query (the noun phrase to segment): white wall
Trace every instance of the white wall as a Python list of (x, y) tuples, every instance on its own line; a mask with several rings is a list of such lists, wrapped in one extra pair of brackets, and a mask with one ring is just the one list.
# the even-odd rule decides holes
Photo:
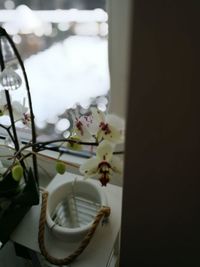
[(130, 13), (132, 0), (107, 0), (107, 9), (109, 17), (109, 64), (111, 80), (111, 98), (110, 111), (124, 118), (126, 114), (126, 102), (127, 88), (129, 61), (129, 51), (130, 37), (129, 33), (130, 27)]

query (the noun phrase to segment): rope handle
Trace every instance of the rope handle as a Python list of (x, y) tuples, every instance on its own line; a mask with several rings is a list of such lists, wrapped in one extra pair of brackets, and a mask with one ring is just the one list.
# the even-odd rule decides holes
[(86, 248), (94, 234), (100, 221), (103, 217), (109, 217), (110, 213), (110, 208), (108, 207), (102, 207), (97, 214), (93, 222), (91, 227), (86, 235), (81, 242), (76, 250), (68, 256), (62, 259), (58, 259), (50, 255), (47, 250), (45, 246), (44, 235), (45, 231), (46, 215), (47, 204), (48, 196), (48, 192), (44, 191), (42, 195), (42, 201), (40, 217), (39, 224), (39, 228), (38, 237), (39, 247), (41, 251), (41, 253), (45, 258), (47, 261), (55, 265), (67, 265), (73, 262), (83, 251)]

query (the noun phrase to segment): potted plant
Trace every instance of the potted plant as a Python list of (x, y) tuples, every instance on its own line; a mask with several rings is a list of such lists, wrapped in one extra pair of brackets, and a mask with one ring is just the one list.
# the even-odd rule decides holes
[[(39, 182), (37, 156), (40, 151), (47, 150), (53, 150), (58, 152), (58, 158), (55, 165), (56, 171), (61, 175), (65, 173), (67, 163), (61, 160), (61, 156), (63, 152), (62, 148), (60, 144), (66, 144), (67, 148), (71, 150), (81, 150), (83, 146), (88, 146), (92, 148), (91, 155), (79, 169), (80, 173), (85, 177), (90, 177), (99, 179), (99, 186), (105, 186), (112, 178), (113, 173), (122, 173), (122, 161), (115, 154), (115, 145), (124, 142), (124, 121), (113, 114), (105, 114), (93, 106), (87, 114), (81, 115), (76, 112), (72, 113), (73, 126), (69, 138), (60, 138), (47, 141), (38, 141), (35, 127), (31, 96), (26, 72), (20, 56), (12, 40), (3, 28), (0, 28), (0, 64), (1, 68), (0, 79), (0, 116), (5, 116), (9, 117), (9, 125), (0, 124), (0, 127), (6, 131), (7, 138), (5, 143), (0, 145), (0, 154), (2, 159), (0, 162), (0, 230), (0, 239), (1, 245), (6, 243), (11, 233), (32, 205), (37, 205), (39, 202)], [(65, 264), (69, 263), (73, 260), (81, 253), (88, 243), (98, 224), (102, 216), (108, 216), (110, 211), (104, 207), (100, 207), (96, 218), (84, 240), (84, 245), (79, 249), (79, 253), (75, 253), (72, 257), (64, 261), (58, 261), (49, 256), (45, 249), (44, 240), (44, 232), (46, 217), (49, 225), (52, 224), (51, 214), (56, 207), (55, 202), (51, 199), (60, 199), (56, 195), (62, 193), (64, 198), (65, 192), (60, 188), (53, 191), (54, 197), (49, 196), (49, 209), (52, 211), (46, 215), (48, 193), (44, 192), (40, 219), (39, 242), (42, 254), (51, 262), (55, 264)], [(74, 193), (80, 197), (83, 195), (91, 196), (91, 201), (99, 199), (102, 206), (100, 190), (84, 182), (77, 182), (77, 187)], [(13, 62), (19, 66), (22, 73), (27, 95), (28, 107), (25, 104), (25, 99), (22, 103), (12, 100), (12, 91), (18, 89), (21, 85), (21, 78), (14, 68)], [(18, 135), (17, 125), (18, 123), (31, 129), (31, 140), (22, 144)], [(32, 158), (32, 163), (30, 167), (26, 162), (26, 158)], [(85, 227), (83, 232), (87, 232), (89, 228)], [(72, 184), (67, 184), (68, 188), (72, 188)], [(70, 195), (70, 191), (66, 191), (66, 195)], [(58, 228), (62, 234), (63, 229)], [(96, 198), (95, 194), (100, 196)], [(68, 231), (72, 233), (76, 231)]]

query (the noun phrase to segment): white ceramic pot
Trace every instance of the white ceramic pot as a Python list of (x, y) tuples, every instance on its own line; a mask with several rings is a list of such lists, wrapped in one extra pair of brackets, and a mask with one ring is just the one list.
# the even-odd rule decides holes
[(85, 233), (89, 230), (96, 215), (100, 207), (107, 205), (106, 195), (100, 185), (87, 181), (78, 180), (66, 182), (51, 190), (48, 198), (47, 213), (47, 224), (55, 236), (61, 239), (68, 240), (73, 240), (77, 239), (82, 238)]

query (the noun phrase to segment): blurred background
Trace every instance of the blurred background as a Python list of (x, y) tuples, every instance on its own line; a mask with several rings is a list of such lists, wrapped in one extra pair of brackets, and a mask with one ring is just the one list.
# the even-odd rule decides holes
[[(106, 0), (51, 0), (47, 1), (37, 0), (17, 1), (9, 0), (4, 1), (0, 0), (0, 23), (12, 38), (17, 47), (24, 62), (30, 85), (34, 111), (36, 119), (36, 124), (40, 135), (61, 135), (67, 137), (70, 133), (71, 125), (71, 111), (75, 110), (78, 115), (87, 113), (91, 105), (96, 105), (101, 111), (106, 111), (108, 104), (108, 97), (110, 85), (108, 66), (108, 15), (106, 11)], [(13, 93), (12, 99), (22, 102), (24, 97), (23, 86), (21, 89)]]
[(13, 37), (14, 42), (17, 44), (23, 58), (25, 58), (38, 52), (46, 49), (56, 42), (59, 42), (72, 35), (79, 35), (107, 36), (107, 14), (105, 11), (106, 7), (105, 0), (52, 0), (48, 1), (36, 0), (27, 0), (23, 1), (17, 0), (8, 0), (4, 1), (0, 0), (0, 23)]

